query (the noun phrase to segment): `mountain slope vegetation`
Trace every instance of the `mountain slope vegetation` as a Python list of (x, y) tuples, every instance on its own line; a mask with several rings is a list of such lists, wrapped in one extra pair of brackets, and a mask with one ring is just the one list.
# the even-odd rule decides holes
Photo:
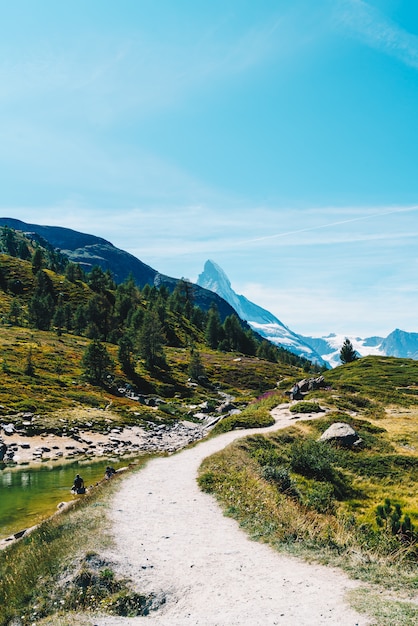
[[(172, 414), (180, 418), (187, 411), (182, 406), (184, 399), (200, 401), (216, 396), (220, 388), (247, 403), (272, 387), (285, 375), (302, 376), (302, 368), (308, 371), (312, 366), (309, 362), (260, 340), (236, 315), (227, 316), (222, 322), (216, 307), (204, 312), (195, 302), (193, 288), (186, 280), (179, 281), (171, 294), (165, 286), (139, 288), (132, 277), (117, 285), (110, 273), (95, 265), (88, 274), (53, 247), (40, 236), (16, 231), (6, 226), (0, 229), (0, 337), (3, 383), (0, 395), (1, 414), (10, 416), (29, 411), (38, 415), (30, 428), (66, 429), (46, 416), (56, 412), (88, 406), (104, 407), (111, 403), (113, 411), (129, 422), (138, 411), (138, 403), (130, 399), (128, 391), (170, 398), (173, 405)], [(162, 410), (152, 411), (142, 408), (140, 412), (147, 420), (151, 414), (167, 419), (167, 413)], [(106, 368), (102, 358), (92, 355), (95, 351), (105, 356)], [(99, 362), (99, 375), (94, 359)]]
[[(62, 257), (80, 267), (84, 272), (89, 273), (94, 267), (98, 267), (105, 272), (110, 272), (116, 284), (122, 283), (132, 276), (136, 285), (142, 288), (146, 285), (160, 287), (164, 286), (171, 293), (178, 283), (178, 279), (162, 274), (131, 254), (116, 247), (111, 243), (102, 238), (63, 227), (38, 225), (26, 223), (14, 218), (0, 218), (0, 227), (20, 237), (25, 234), (28, 238), (39, 238), (54, 250), (58, 250)], [(215, 304), (222, 321), (236, 311), (222, 298), (212, 292), (194, 284), (194, 297), (197, 305), (206, 312)]]
[[(202, 488), (217, 496), (227, 514), (235, 518), (252, 537), (268, 542), (283, 550), (344, 568), (354, 577), (390, 588), (415, 593), (418, 586), (416, 565), (418, 547), (418, 363), (414, 360), (369, 356), (325, 373), (326, 388), (308, 393), (302, 402), (294, 404), (295, 426), (270, 435), (249, 437), (204, 461), (199, 480)], [(336, 421), (351, 425), (360, 438), (360, 446), (345, 447), (336, 443), (320, 441), (321, 434)], [(307, 404), (327, 410), (323, 415), (309, 421), (297, 422), (297, 416)]]
[[(254, 435), (238, 441), (221, 452), (205, 460), (200, 471), (199, 482), (202, 488), (217, 497), (228, 515), (237, 519), (243, 529), (254, 539), (269, 543), (274, 548), (326, 564), (342, 567), (353, 577), (368, 582), (367, 588), (352, 592), (351, 601), (363, 612), (374, 615), (377, 623), (387, 626), (416, 623), (417, 611), (415, 603), (406, 601), (415, 594), (418, 586), (416, 528), (418, 520), (417, 483), (418, 445), (416, 423), (418, 409), (414, 395), (404, 394), (408, 404), (386, 406), (384, 398), (366, 415), (363, 409), (341, 411), (334, 403), (341, 400), (352, 403), (355, 397), (363, 408), (366, 399), (372, 403), (374, 383), (387, 373), (396, 374), (396, 359), (385, 359), (377, 364), (370, 358), (369, 379), (360, 392), (344, 386), (346, 366), (337, 369), (325, 390), (311, 392), (301, 404), (316, 403), (330, 410), (317, 420), (298, 422), (296, 413), (293, 427), (266, 435)], [(12, 617), (24, 615), (23, 624), (31, 624), (34, 617), (51, 616), (40, 623), (58, 623), (60, 612), (50, 599), (64, 603), (64, 621), (75, 610), (86, 609), (86, 603), (79, 604), (80, 591), (72, 595), (62, 583), (65, 572), (81, 562), (88, 581), (85, 592), (98, 599), (90, 607), (113, 607), (117, 599), (122, 611), (133, 606), (134, 594), (113, 585), (106, 587), (91, 576), (91, 568), (84, 567), (88, 553), (100, 560), (103, 537), (102, 519), (103, 493), (99, 490), (82, 503), (83, 507), (53, 519), (30, 536), (8, 548), (9, 559), (0, 559), (0, 598), (6, 599), (7, 614), (0, 623), (7, 625)], [(331, 422), (342, 420), (353, 425), (364, 442), (363, 447), (352, 450), (318, 442), (318, 438)], [(231, 366), (231, 381), (235, 381), (242, 362), (229, 353), (209, 352), (205, 365), (212, 365), (214, 373)], [(263, 415), (285, 398), (279, 389), (248, 405), (247, 411)], [(68, 531), (77, 532), (76, 524), (81, 524), (84, 549), (74, 558), (74, 547), (68, 543)], [(417, 381), (417, 364), (400, 362), (400, 372), (410, 365), (408, 376), (412, 384)], [(287, 388), (296, 372), (292, 366), (286, 366), (281, 386)], [(244, 357), (244, 366), (263, 367), (261, 361)], [(178, 349), (173, 349), (173, 363), (182, 357)], [(350, 366), (352, 377), (360, 364), (360, 360)], [(15, 564), (25, 563), (24, 569)]]

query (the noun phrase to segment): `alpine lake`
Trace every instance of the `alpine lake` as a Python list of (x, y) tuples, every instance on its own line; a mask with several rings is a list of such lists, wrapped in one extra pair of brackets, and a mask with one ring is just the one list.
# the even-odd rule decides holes
[(106, 458), (94, 461), (77, 461), (60, 464), (46, 464), (30, 466), (15, 466), (0, 464), (0, 541), (18, 532), (31, 527), (55, 513), (60, 502), (65, 502), (84, 497), (71, 494), (71, 489), (76, 474), (80, 474), (86, 486), (94, 485), (104, 478), (106, 466), (111, 465), (116, 470), (122, 467), (126, 467), (132, 459), (115, 459)]

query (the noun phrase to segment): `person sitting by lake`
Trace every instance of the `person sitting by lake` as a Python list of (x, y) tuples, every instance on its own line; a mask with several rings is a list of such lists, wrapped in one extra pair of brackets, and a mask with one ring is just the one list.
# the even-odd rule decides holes
[(73, 491), (78, 494), (83, 493), (85, 493), (85, 489), (84, 482), (83, 478), (78, 474), (77, 474), (74, 480), (72, 491)]
[(108, 479), (112, 477), (116, 472), (114, 468), (109, 466), (107, 466), (105, 472), (105, 478)]

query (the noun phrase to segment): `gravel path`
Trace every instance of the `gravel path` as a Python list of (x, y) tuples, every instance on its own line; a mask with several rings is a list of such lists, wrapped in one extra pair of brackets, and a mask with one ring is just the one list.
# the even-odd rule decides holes
[(172, 456), (155, 459), (139, 472), (122, 481), (120, 490), (112, 502), (111, 516), (116, 546), (107, 557), (114, 562), (119, 573), (132, 579), (139, 592), (153, 592), (166, 599), (165, 604), (145, 617), (128, 618), (103, 616), (94, 618), (97, 626), (126, 626), (146, 624), (165, 626), (223, 626), (318, 625), (365, 626), (369, 620), (351, 610), (344, 601), (345, 591), (358, 585), (336, 570), (310, 564), (277, 553), (267, 546), (249, 540), (234, 520), (224, 517), (214, 498), (200, 491), (196, 482), (197, 470), (203, 459), (221, 449), (237, 438), (253, 432), (266, 432), (287, 426), (291, 423), (291, 414), (284, 406), (275, 410), (276, 425), (267, 429), (252, 431), (235, 431), (201, 443), (194, 447)]

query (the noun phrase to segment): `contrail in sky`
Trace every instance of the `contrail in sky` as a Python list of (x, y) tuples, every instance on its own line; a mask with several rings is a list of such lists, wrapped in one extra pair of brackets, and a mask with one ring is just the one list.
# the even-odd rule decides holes
[(284, 237), (291, 235), (323, 229), (331, 227), (355, 222), (362, 221), (376, 217), (399, 213), (415, 211), (418, 210), (418, 205), (416, 205), (411, 207), (376, 213), (372, 214), (329, 223), (321, 225), (308, 227), (304, 228), (260, 237), (240, 242), (240, 244), (245, 243), (252, 243)]

